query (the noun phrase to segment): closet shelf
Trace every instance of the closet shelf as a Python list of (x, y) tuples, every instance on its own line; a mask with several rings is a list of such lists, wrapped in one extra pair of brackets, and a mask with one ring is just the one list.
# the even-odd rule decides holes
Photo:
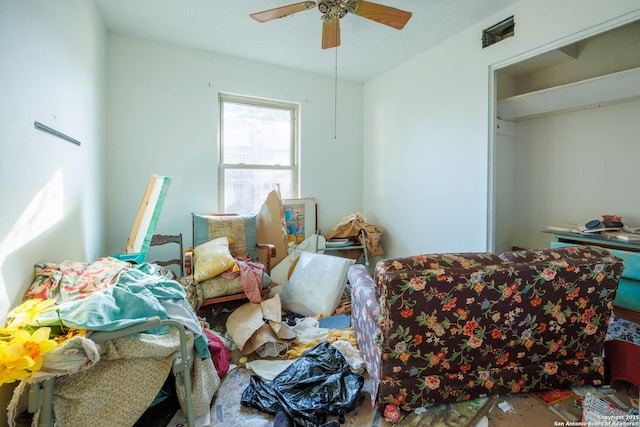
[(640, 67), (631, 69), (592, 78), (580, 81), (502, 99), (497, 102), (497, 115), (500, 120), (516, 121), (556, 112), (571, 110), (604, 104), (627, 101), (640, 96)]

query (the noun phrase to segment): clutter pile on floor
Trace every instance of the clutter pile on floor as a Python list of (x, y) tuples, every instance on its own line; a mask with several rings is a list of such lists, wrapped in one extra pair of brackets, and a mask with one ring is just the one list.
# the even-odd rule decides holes
[[(210, 350), (215, 365), (221, 378), (236, 366), (234, 360), (254, 373), (243, 392), (239, 403), (249, 408), (254, 408), (276, 417), (276, 425), (298, 425), (305, 426), (332, 425), (326, 418), (334, 415), (338, 421), (354, 408), (364, 383), (365, 363), (360, 354), (348, 314), (317, 318), (282, 310), (280, 296), (277, 294), (259, 304), (246, 303), (236, 308), (215, 312), (210, 319), (214, 326), (203, 320), (204, 333), (211, 339)], [(349, 310), (348, 301), (342, 301), (339, 305), (341, 311)]]

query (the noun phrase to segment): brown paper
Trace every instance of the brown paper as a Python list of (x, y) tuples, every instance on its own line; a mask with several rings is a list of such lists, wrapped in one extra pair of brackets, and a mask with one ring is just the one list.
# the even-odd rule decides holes
[[(382, 228), (376, 225), (368, 224), (366, 218), (359, 213), (355, 213), (346, 217), (331, 231), (324, 236), (328, 240), (335, 238), (356, 238), (360, 244), (366, 244), (369, 256), (380, 256), (384, 254), (380, 241), (382, 233)], [(364, 230), (365, 238), (365, 242), (363, 242), (360, 233), (360, 229)], [(353, 256), (346, 256), (351, 258)]]
[(282, 202), (276, 191), (271, 191), (261, 208), (256, 219), (256, 234), (257, 242), (273, 244), (276, 249), (276, 253), (275, 257), (271, 258), (271, 266), (272, 268), (285, 258), (288, 254), (287, 246), (288, 242)]
[(296, 336), (295, 332), (285, 323), (282, 323), (281, 318), (282, 315), (280, 297), (277, 293), (273, 298), (268, 299), (259, 304), (247, 303), (237, 308), (228, 318), (226, 324), (227, 329), (237, 346), (243, 354), (248, 354), (252, 353), (267, 343), (278, 343), (285, 344)]

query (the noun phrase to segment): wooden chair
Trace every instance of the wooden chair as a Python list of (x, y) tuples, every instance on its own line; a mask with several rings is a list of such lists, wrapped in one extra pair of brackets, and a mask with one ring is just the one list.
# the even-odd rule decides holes
[(179, 248), (178, 256), (176, 258), (161, 260), (149, 261), (161, 266), (166, 266), (175, 265), (179, 266), (180, 276), (181, 278), (184, 274), (184, 251), (183, 246), (182, 235), (181, 233), (176, 235), (172, 235), (154, 234), (151, 239), (150, 246), (160, 246), (168, 244), (177, 244)]
[[(198, 214), (192, 213), (192, 222), (193, 247), (218, 237), (227, 237), (234, 241), (229, 248), (233, 256), (249, 253), (253, 261), (260, 261), (266, 266), (265, 272), (268, 276), (271, 271), (271, 258), (276, 256), (275, 244), (256, 242), (256, 221), (255, 216), (249, 216), (222, 214)], [(206, 296), (211, 289), (205, 281), (200, 284), (203, 289), (204, 298), (201, 306), (211, 305), (233, 301), (242, 300), (247, 298), (242, 288), (222, 294), (215, 294), (215, 296)], [(185, 270), (187, 275), (191, 275), (195, 269), (193, 251), (188, 249), (185, 254)], [(266, 298), (270, 292), (270, 287), (262, 289), (262, 299)], [(216, 291), (227, 286), (218, 282), (213, 287)], [(236, 243), (240, 246), (233, 250)], [(223, 280), (215, 277), (213, 280)]]

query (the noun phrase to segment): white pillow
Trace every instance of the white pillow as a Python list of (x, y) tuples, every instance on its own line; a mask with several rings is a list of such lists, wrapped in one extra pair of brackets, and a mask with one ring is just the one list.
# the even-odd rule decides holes
[(282, 298), (282, 306), (285, 310), (310, 317), (318, 315), (331, 316), (339, 305), (347, 280), (347, 270), (355, 261), (351, 259), (328, 255), (306, 252), (302, 252), (291, 276), (283, 291)]

